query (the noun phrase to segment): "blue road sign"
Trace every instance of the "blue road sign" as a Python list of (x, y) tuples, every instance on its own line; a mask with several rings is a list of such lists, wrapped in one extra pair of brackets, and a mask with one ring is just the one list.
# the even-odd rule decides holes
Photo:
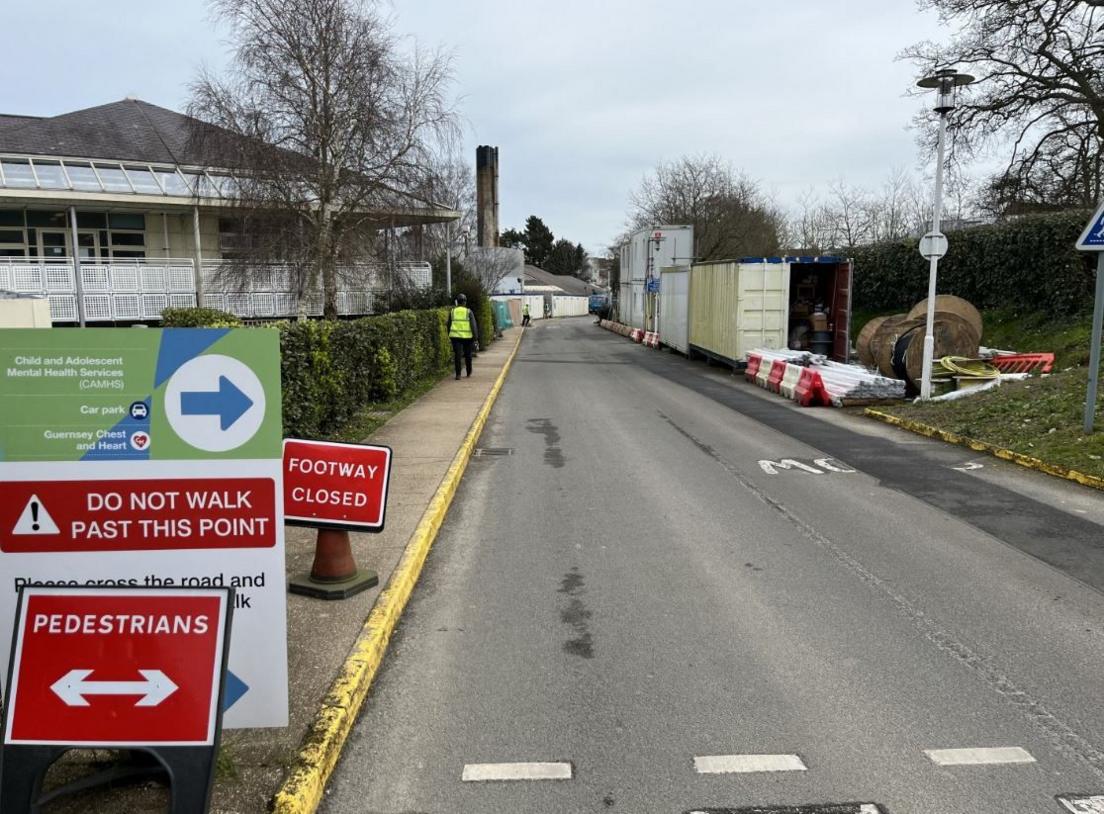
[(1081, 251), (1104, 251), (1104, 206), (1097, 210), (1077, 241), (1076, 248)]
[(225, 376), (219, 376), (219, 389), (215, 391), (185, 392), (181, 393), (181, 414), (186, 415), (217, 415), (220, 420), (220, 428), (225, 431), (237, 421), (253, 405), (253, 401)]

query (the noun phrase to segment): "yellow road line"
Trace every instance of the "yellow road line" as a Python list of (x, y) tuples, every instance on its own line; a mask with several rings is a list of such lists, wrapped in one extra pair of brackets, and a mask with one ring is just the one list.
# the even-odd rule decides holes
[(1064, 479), (1073, 481), (1089, 487), (1104, 490), (1104, 478), (1087, 474), (1059, 465), (1047, 463), (1039, 459), (952, 432), (947, 431), (916, 421), (896, 416), (868, 407), (864, 412), (867, 416), (891, 425), (928, 437), (988, 453), (1021, 466)]
[(313, 814), (320, 803), (327, 783), (383, 658), (391, 636), (416, 583), (428, 554), (441, 526), (475, 446), (519, 348), (521, 337), (520, 333), (513, 349), (411, 538), (398, 565), (377, 600), (347, 659), (324, 699), (302, 743), (296, 760), (273, 799), (273, 813), (278, 814)]

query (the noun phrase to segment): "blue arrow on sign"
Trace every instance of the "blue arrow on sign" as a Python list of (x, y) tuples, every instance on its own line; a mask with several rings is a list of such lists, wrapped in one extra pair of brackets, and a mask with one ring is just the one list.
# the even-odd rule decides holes
[(226, 674), (223, 703), (223, 712), (229, 709), (250, 689), (248, 685), (231, 671), (227, 670)]
[(186, 415), (217, 415), (220, 420), (220, 429), (224, 431), (233, 425), (253, 405), (253, 401), (225, 376), (219, 376), (219, 389), (215, 391), (181, 392), (181, 414)]

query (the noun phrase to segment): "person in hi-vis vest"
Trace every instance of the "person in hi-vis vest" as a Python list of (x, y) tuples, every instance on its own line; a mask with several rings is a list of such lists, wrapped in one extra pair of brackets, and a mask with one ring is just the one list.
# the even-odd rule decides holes
[(454, 360), (455, 377), (458, 381), (461, 376), (461, 353), (466, 367), (466, 375), (470, 378), (472, 371), (472, 360), (473, 346), (478, 336), (478, 327), (474, 313), (466, 305), (467, 299), (465, 293), (457, 294), (455, 301), (456, 305), (450, 310), (448, 320), (448, 334), (452, 344)]

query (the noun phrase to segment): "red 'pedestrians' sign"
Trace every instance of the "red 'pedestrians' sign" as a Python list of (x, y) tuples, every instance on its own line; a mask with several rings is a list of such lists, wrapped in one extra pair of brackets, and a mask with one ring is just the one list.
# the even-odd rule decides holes
[(315, 527), (377, 532), (383, 530), (392, 453), (389, 447), (381, 446), (285, 439), (283, 454), (285, 520), (288, 524)]
[(8, 702), (4, 724), (5, 745), (59, 745), (95, 747), (211, 745), (216, 735), (220, 681), (225, 657), (229, 589), (104, 589), (48, 587), (22, 590), (8, 686), (4, 688)]
[(209, 478), (58, 481), (11, 481), (4, 484), (4, 499), (0, 506), (0, 550), (7, 553), (113, 551), (144, 551), (221, 548), (267, 548), (275, 545), (276, 483), (271, 477)]

